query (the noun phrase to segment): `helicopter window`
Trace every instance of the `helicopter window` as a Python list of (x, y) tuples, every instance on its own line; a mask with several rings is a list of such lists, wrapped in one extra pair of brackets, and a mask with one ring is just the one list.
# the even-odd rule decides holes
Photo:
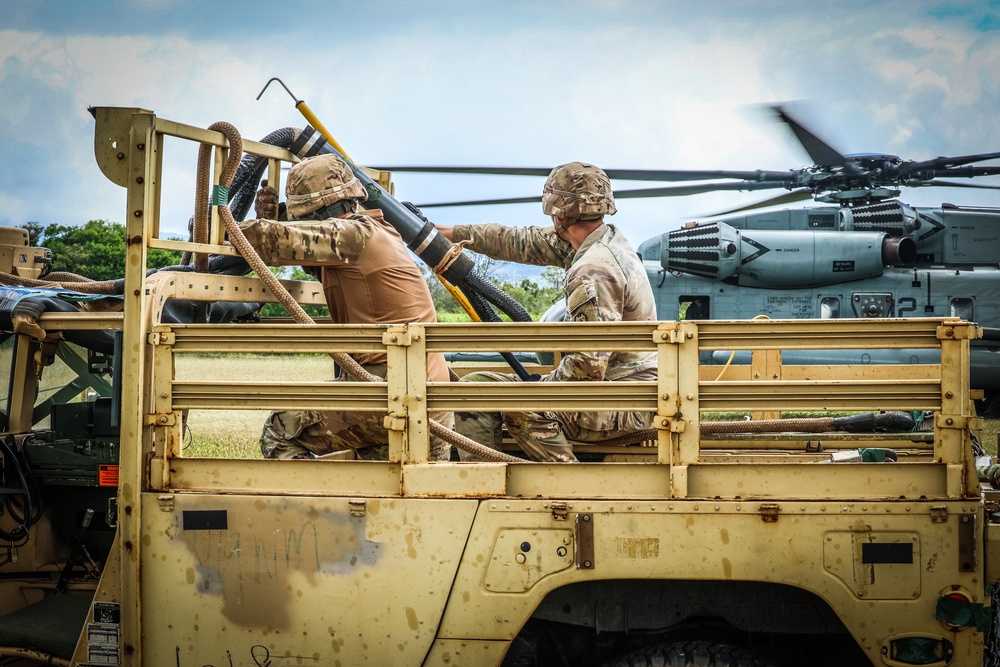
[(681, 295), (679, 298), (679, 304), (678, 319), (683, 320), (701, 320), (710, 319), (709, 297), (700, 295)]
[(836, 297), (823, 297), (820, 302), (820, 307), (821, 319), (835, 319), (840, 317), (840, 299)]
[(950, 302), (950, 316), (957, 317), (969, 321), (973, 321), (974, 315), (974, 303), (972, 298), (953, 298)]

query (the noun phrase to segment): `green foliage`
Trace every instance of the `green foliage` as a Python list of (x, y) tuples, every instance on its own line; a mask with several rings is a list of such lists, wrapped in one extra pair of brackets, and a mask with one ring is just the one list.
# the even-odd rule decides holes
[[(538, 321), (548, 308), (563, 297), (563, 281), (564, 271), (557, 267), (546, 267), (542, 274), (542, 286), (527, 277), (517, 281), (511, 281), (492, 276), (495, 265), (491, 264), (481, 267), (476, 255), (476, 272), (522, 305), (531, 316), (533, 320)], [(440, 321), (470, 321), (461, 305), (455, 300), (439, 280), (425, 267), (421, 267), (430, 291)], [(504, 314), (500, 316), (505, 320), (509, 319)], [(456, 319), (458, 315), (465, 316)]]
[[(33, 246), (50, 248), (53, 258), (53, 271), (68, 272), (98, 281), (118, 279), (125, 275), (126, 230), (123, 224), (93, 219), (82, 226), (71, 226), (51, 224), (44, 227), (35, 221), (26, 224)], [(178, 264), (180, 260), (180, 252), (151, 248), (148, 252), (148, 267), (157, 268)]]
[[(293, 280), (304, 281), (317, 281), (317, 278), (308, 273), (300, 267), (296, 266), (294, 267), (270, 267), (271, 272), (276, 276), (280, 278), (284, 278), (288, 277)], [(260, 313), (261, 317), (289, 317), (289, 315), (281, 305), (277, 303), (269, 303), (264, 305)], [(314, 319), (329, 316), (329, 309), (324, 305), (304, 304), (302, 307), (307, 314)], [(291, 269), (289, 276), (287, 269)]]
[(465, 311), (456, 313), (437, 311), (437, 322), (458, 323), (467, 323), (472, 321), (469, 315), (464, 312)]

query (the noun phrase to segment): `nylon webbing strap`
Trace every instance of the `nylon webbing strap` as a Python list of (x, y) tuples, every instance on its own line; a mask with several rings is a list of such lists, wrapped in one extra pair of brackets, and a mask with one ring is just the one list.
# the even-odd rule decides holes
[(213, 186), (212, 195), (210, 201), (210, 205), (215, 206), (224, 206), (228, 205), (230, 188), (227, 186), (218, 184)]
[(311, 157), (318, 154), (320, 150), (327, 142), (325, 138), (311, 126), (307, 126), (295, 139), (292, 143), (289, 150), (301, 158)]

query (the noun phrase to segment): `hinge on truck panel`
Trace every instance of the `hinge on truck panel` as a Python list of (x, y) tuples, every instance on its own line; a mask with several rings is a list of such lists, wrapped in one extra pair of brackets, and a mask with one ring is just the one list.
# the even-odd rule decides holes
[(942, 523), (946, 521), (948, 516), (948, 511), (946, 506), (932, 506), (930, 509), (930, 515), (933, 523)]
[(362, 499), (353, 499), (349, 501), (349, 510), (352, 517), (364, 517), (366, 514), (366, 500)]
[(550, 506), (552, 513), (553, 519), (557, 521), (566, 521), (568, 518), (568, 507), (566, 502), (561, 502), (557, 501), (550, 504)]
[(576, 535), (576, 569), (594, 569), (594, 528), (591, 513), (584, 513), (582, 514), (577, 514), (575, 519)]
[(778, 522), (779, 514), (781, 508), (779, 505), (771, 503), (760, 504), (758, 510), (764, 522)]

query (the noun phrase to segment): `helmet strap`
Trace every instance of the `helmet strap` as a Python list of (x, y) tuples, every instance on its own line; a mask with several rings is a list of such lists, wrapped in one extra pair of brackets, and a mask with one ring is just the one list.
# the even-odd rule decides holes
[(344, 199), (320, 208), (316, 210), (313, 214), (314, 219), (327, 219), (341, 216), (348, 213), (356, 213), (359, 208), (359, 201), (356, 199)]

